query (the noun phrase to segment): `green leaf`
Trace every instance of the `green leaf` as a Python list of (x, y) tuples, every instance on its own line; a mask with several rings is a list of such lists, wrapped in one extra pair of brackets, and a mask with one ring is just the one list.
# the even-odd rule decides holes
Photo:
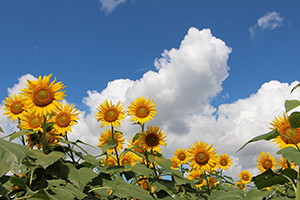
[(69, 169), (68, 179), (76, 186), (77, 186), (80, 191), (83, 191), (84, 188), (87, 183), (97, 176), (90, 168), (83, 167), (78, 170), (75, 167), (75, 166), (70, 163), (67, 163), (65, 164)]
[(12, 176), (10, 179), (10, 181), (12, 184), (17, 186), (21, 188), (25, 191), (29, 190), (28, 189), (27, 185), (26, 185), (25, 181), (18, 177)]
[(244, 198), (235, 191), (230, 191), (218, 190), (214, 190), (210, 196), (209, 196), (208, 200), (216, 200), (214, 199), (223, 200), (239, 200)]
[(126, 166), (111, 166), (99, 167), (97, 168), (101, 171), (100, 172), (107, 174), (114, 174), (124, 172), (122, 171), (130, 169), (127, 166), (129, 165), (124, 165)]
[(1, 177), (7, 173), (10, 169), (9, 167), (1, 162), (0, 163), (0, 177)]
[(285, 101), (285, 105), (286, 113), (287, 113), (291, 110), (299, 106), (300, 105), (300, 101), (296, 100), (287, 100)]
[(278, 133), (277, 129), (275, 129), (265, 134), (260, 135), (252, 139), (243, 145), (236, 153), (243, 149), (244, 147), (250, 143), (262, 140), (266, 140), (268, 141), (275, 138), (279, 135), (279, 131)]
[(148, 168), (144, 165), (139, 163), (137, 163), (131, 168), (131, 172), (132, 171), (138, 176), (144, 176), (149, 177), (149, 176), (153, 171), (153, 170)]
[(149, 156), (149, 161), (154, 162), (155, 162), (166, 171), (170, 171), (171, 167), (171, 160), (169, 159), (165, 159), (167, 158), (161, 157), (155, 158), (154, 156), (150, 155)]
[(41, 166), (45, 169), (49, 166), (53, 164), (55, 162), (59, 160), (60, 158), (65, 159), (66, 157), (64, 153), (56, 151), (54, 151), (48, 154), (44, 154), (43, 151), (36, 149), (34, 150), (28, 151), (27, 154), (30, 157), (34, 159), (36, 159), (35, 162), (37, 164)]
[(4, 133), (3, 129), (0, 127), (0, 132)]
[(10, 136), (9, 141), (11, 141), (24, 135), (27, 133), (34, 133), (36, 132), (30, 129), (26, 130), (22, 130), (17, 132), (15, 132), (9, 135)]
[(300, 87), (300, 83), (299, 83), (294, 87), (293, 88), (291, 91), (291, 93), (296, 89)]
[(76, 196), (79, 199), (83, 199), (86, 195), (83, 193), (77, 188), (70, 184), (69, 184), (65, 186), (58, 185), (54, 187), (52, 186), (50, 187), (51, 189), (55, 194), (56, 195), (52, 195), (58, 199), (71, 200), (73, 200)]
[(114, 142), (112, 138), (113, 137), (108, 137), (107, 140), (109, 143), (114, 144)]
[(42, 189), (37, 192), (27, 197), (26, 199), (35, 200), (59, 200), (59, 199), (54, 197), (54, 196), (51, 195), (47, 192)]
[(107, 151), (109, 149), (113, 148), (117, 146), (117, 143), (114, 144), (110, 143), (105, 143), (102, 147), (102, 151), (103, 153)]
[(9, 167), (14, 173), (18, 173), (22, 161), (25, 156), (25, 153), (27, 150), (24, 146), (14, 143), (7, 141), (1, 138), (0, 139), (0, 159), (3, 165), (5, 165)]
[(300, 127), (300, 112), (294, 112), (289, 116), (289, 120), (291, 127), (292, 128), (294, 129)]
[(242, 199), (245, 200), (260, 200), (264, 199), (264, 198), (269, 196), (269, 192), (267, 191), (265, 191), (254, 189), (250, 190), (249, 190), (246, 195), (247, 196)]
[(300, 164), (300, 153), (296, 148), (289, 146), (291, 147), (287, 147), (278, 151), (277, 154), (281, 154), (284, 157), (290, 162), (294, 162), (295, 164), (299, 166)]
[(82, 157), (86, 162), (90, 163), (94, 166), (96, 167), (99, 166), (99, 160), (96, 159), (95, 156), (89, 155), (82, 155)]

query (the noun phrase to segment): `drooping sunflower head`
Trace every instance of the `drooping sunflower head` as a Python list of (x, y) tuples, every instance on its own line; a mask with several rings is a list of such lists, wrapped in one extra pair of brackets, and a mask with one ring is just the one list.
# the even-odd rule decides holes
[(42, 146), (41, 138), (41, 134), (38, 133), (40, 132), (37, 132), (33, 133), (28, 133), (24, 136), (26, 136), (25, 141), (27, 143), (27, 147), (30, 149), (33, 149), (35, 147), (38, 149), (42, 148), (43, 144)]
[(23, 116), (19, 119), (21, 119), (20, 128), (24, 130), (29, 129), (31, 129), (35, 131), (38, 130), (42, 131), (41, 123), (43, 122), (43, 118), (41, 116), (28, 113), (29, 112), (25, 112)]
[(243, 170), (239, 173), (238, 177), (239, 175), (239, 180), (244, 183), (249, 183), (251, 181), (252, 177), (251, 173), (249, 171)]
[(184, 147), (183, 149), (181, 148), (179, 149), (177, 149), (174, 153), (180, 164), (184, 164), (187, 163), (187, 151)]
[(59, 105), (59, 106), (55, 111), (54, 115), (51, 120), (51, 121), (55, 123), (54, 125), (53, 125), (56, 130), (63, 135), (66, 133), (72, 132), (71, 126), (74, 126), (77, 122), (78, 119), (79, 121), (78, 115), (80, 114), (77, 108), (76, 110), (74, 104), (71, 104), (67, 102), (65, 103), (61, 102)]
[(120, 159), (120, 164), (121, 166), (125, 166), (125, 164), (129, 164), (133, 166), (134, 164), (135, 166), (136, 160), (134, 155), (133, 157), (133, 153), (129, 152), (125, 154), (122, 154), (121, 158)]
[[(107, 129), (107, 130), (102, 132), (99, 138), (99, 142), (98, 147), (101, 148), (102, 148), (104, 144), (109, 143), (113, 144), (113, 142), (117, 144), (116, 148), (119, 153), (123, 148), (123, 144), (125, 143), (125, 138), (123, 138), (123, 136), (118, 130), (114, 130), (114, 141), (112, 138), (112, 134), (111, 129)], [(110, 154), (112, 154), (114, 150), (114, 148), (110, 148), (106, 151)]]
[[(287, 158), (280, 157), (280, 162), (278, 164), (280, 168), (284, 169), (289, 168), (288, 163), (286, 159)], [(289, 162), (290, 168), (295, 169), (296, 167), (294, 163), (293, 162)]]
[(102, 121), (101, 126), (101, 127), (105, 127), (103, 126), (107, 125), (115, 127), (117, 126), (120, 127), (120, 120), (123, 121), (125, 120), (122, 120), (126, 117), (126, 113), (123, 109), (123, 105), (120, 104), (120, 100), (116, 105), (112, 104), (112, 101), (110, 101), (110, 103), (106, 100), (105, 99), (104, 103), (97, 107), (96, 117), (97, 121)]
[(135, 123), (138, 123), (145, 124), (146, 122), (150, 122), (150, 119), (154, 119), (152, 118), (156, 115), (154, 114), (157, 113), (155, 109), (155, 104), (156, 104), (153, 99), (151, 101), (151, 98), (148, 99), (144, 97), (137, 97), (134, 102), (133, 100), (131, 103), (128, 107), (128, 115), (132, 115), (131, 121), (135, 121)]
[(188, 179), (192, 180), (196, 180), (200, 181), (196, 183), (197, 188), (199, 188), (200, 190), (201, 186), (203, 186), (205, 182), (204, 179), (201, 178), (201, 174), (203, 174), (203, 172), (198, 170), (192, 170), (187, 176)]
[(188, 160), (190, 163), (191, 168), (195, 170), (206, 171), (208, 172), (211, 171), (211, 167), (215, 165), (217, 162), (217, 157), (215, 148), (213, 148), (211, 144), (209, 146), (208, 143), (200, 141), (200, 143), (196, 141), (195, 141), (193, 145), (188, 149), (187, 153), (188, 157), (189, 155)]
[[(133, 155), (137, 161), (138, 160), (142, 158), (140, 157), (144, 157), (143, 155), (144, 149), (139, 145), (139, 141), (138, 139), (139, 137), (136, 138), (132, 136), (130, 140), (128, 140), (129, 144), (127, 148), (128, 149), (132, 150), (133, 151), (137, 153), (133, 153)], [(141, 156), (138, 156), (139, 155)]]
[[(217, 180), (210, 176), (206, 178), (208, 179), (206, 180), (204, 180), (206, 186), (207, 185), (209, 185), (210, 189), (211, 188), (217, 184)], [(207, 183), (208, 181), (208, 184)]]
[(146, 131), (140, 133), (139, 142), (139, 144), (140, 146), (148, 151), (154, 150), (155, 151), (160, 151), (160, 145), (166, 146), (167, 145), (165, 141), (166, 135), (160, 130), (159, 126), (148, 126)]
[(32, 80), (34, 81), (27, 80), (26, 84), (27, 88), (22, 88), (20, 93), (24, 96), (24, 100), (27, 108), (30, 113), (33, 114), (37, 115), (44, 116), (48, 113), (53, 113), (55, 109), (59, 106), (59, 102), (60, 100), (64, 100), (65, 95), (65, 91), (61, 91), (61, 90), (66, 87), (60, 82), (55, 83), (56, 79), (56, 77), (50, 84), (50, 79), (52, 75), (51, 73), (49, 76), (44, 76), (42, 79), (40, 75), (38, 79), (39, 80)]
[(15, 121), (19, 118), (21, 118), (24, 113), (25, 106), (24, 99), (25, 98), (22, 98), (21, 94), (16, 95), (15, 93), (13, 97), (13, 98), (10, 96), (7, 97), (6, 100), (3, 101), (4, 105), (4, 107), (3, 109), (7, 111), (2, 114), (4, 115), (8, 115), (7, 118), (12, 120)]
[(274, 158), (269, 152), (265, 153), (264, 151), (258, 156), (257, 157), (257, 161), (258, 163), (256, 164), (259, 170), (262, 172), (267, 171), (265, 170), (270, 169), (274, 170), (275, 169), (277, 164), (275, 160), (275, 156)]
[(232, 161), (229, 157), (229, 155), (224, 153), (225, 154), (220, 154), (218, 158), (218, 165), (221, 170), (225, 170), (229, 169), (232, 163), (231, 161)]
[(241, 181), (237, 181), (235, 185), (235, 187), (241, 189), (243, 191), (245, 191), (246, 187), (246, 184), (245, 183)]
[(300, 143), (300, 128), (292, 129), (290, 124), (289, 121), (289, 117), (284, 112), (283, 117), (278, 116), (280, 117), (276, 118), (275, 116), (275, 119), (270, 124), (273, 126), (270, 128), (274, 130), (275, 128), (283, 135), (287, 136), (288, 138), (285, 137), (280, 135), (275, 138), (272, 142), (279, 145), (278, 148), (282, 149), (288, 146), (292, 146), (295, 147), (293, 143), (293, 142), (288, 139), (289, 138), (295, 142), (299, 147)]
[(171, 159), (170, 157), (171, 163), (171, 168), (174, 169), (178, 169), (180, 164), (178, 160), (174, 155)]

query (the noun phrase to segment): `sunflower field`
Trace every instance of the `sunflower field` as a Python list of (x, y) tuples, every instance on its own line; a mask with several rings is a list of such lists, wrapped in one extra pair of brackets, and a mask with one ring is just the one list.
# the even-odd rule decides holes
[[(87, 199), (120, 199), (124, 200), (179, 199), (234, 200), (243, 199), (247, 200), (290, 199), (300, 200), (300, 175), (299, 171), (300, 159), (300, 112), (295, 111), (288, 115), (286, 114), (300, 105), (300, 100), (286, 100), (285, 105), (285, 112), (282, 117), (276, 117), (271, 123), (271, 131), (251, 139), (236, 152), (241, 151), (245, 146), (253, 142), (264, 140), (273, 142), (280, 150), (276, 153), (282, 156), (279, 162), (268, 152), (261, 152), (257, 157), (257, 166), (260, 171), (258, 175), (252, 175), (249, 171), (241, 170), (238, 182), (224, 173), (233, 165), (229, 155), (224, 153), (217, 154), (217, 150), (212, 145), (204, 141), (194, 141), (189, 148), (177, 148), (172, 158), (165, 158), (160, 148), (167, 145), (166, 141), (167, 135), (159, 126), (146, 126), (157, 115), (156, 104), (153, 99), (145, 97), (138, 97), (131, 101), (126, 110), (120, 101), (116, 104), (106, 100), (97, 107), (95, 119), (105, 130), (100, 134), (98, 147), (94, 147), (80, 140), (72, 141), (68, 140), (68, 134), (72, 134), (72, 127), (76, 125), (79, 119), (79, 110), (72, 104), (65, 100), (65, 87), (62, 82), (50, 81), (52, 74), (31, 81), (27, 80), (26, 87), (21, 89), (19, 93), (7, 97), (4, 101), (4, 114), (7, 118), (17, 122), (19, 131), (11, 133), (4, 133), (0, 126), (0, 131), (4, 136), (0, 138), (0, 199), (60, 200)], [(134, 126), (140, 126), (140, 132), (132, 134), (127, 144), (121, 129), (121, 124), (128, 115)], [(91, 155), (84, 149), (88, 146), (99, 149), (100, 155)], [(300, 87), (299, 83), (291, 92)]]

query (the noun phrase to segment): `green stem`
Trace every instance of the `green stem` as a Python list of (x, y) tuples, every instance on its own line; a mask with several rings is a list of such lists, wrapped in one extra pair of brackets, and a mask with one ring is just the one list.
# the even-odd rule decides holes
[(46, 116), (44, 116), (43, 125), (43, 140), (42, 145), (43, 143), (43, 150), (44, 154), (47, 154), (48, 152), (48, 148), (46, 136), (46, 126), (47, 128), (46, 120)]
[[(118, 155), (117, 146), (114, 147), (114, 148), (116, 156), (118, 166), (120, 166), (119, 156)], [(114, 128), (111, 124), (112, 141), (114, 145), (115, 143), (114, 132)]]
[[(72, 151), (71, 147), (69, 143), (67, 144), (69, 149), (70, 149), (70, 156), (73, 162), (74, 163), (75, 163), (75, 159), (73, 153), (73, 149)], [(69, 141), (68, 138), (67, 134), (69, 133), (65, 132), (65, 137), (66, 141)]]
[(297, 183), (297, 187), (295, 192), (296, 194), (296, 200), (300, 200), (300, 167), (298, 167)]

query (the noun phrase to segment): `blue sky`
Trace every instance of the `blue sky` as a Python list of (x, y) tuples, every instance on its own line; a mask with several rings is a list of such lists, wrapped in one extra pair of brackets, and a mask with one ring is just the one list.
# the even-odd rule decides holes
[[(97, 123), (92, 121), (96, 107), (105, 99), (120, 100), (127, 104), (139, 95), (150, 96), (156, 100), (157, 106), (162, 113), (155, 122), (163, 127), (174, 147), (164, 150), (170, 156), (177, 144), (186, 147), (192, 143), (191, 138), (202, 139), (212, 143), (223, 152), (231, 153), (236, 161), (247, 161), (241, 159), (251, 159), (263, 149), (255, 145), (247, 150), (249, 158), (242, 154), (233, 154), (243, 143), (255, 136), (268, 130), (270, 122), (274, 116), (283, 114), (283, 103), (286, 98), (299, 98), (300, 94), (296, 92), (291, 97), (288, 91), (299, 81), (300, 61), (300, 41), (299, 37), (300, 27), (300, 2), (295, 0), (285, 1), (258, 1), (222, 0), (210, 1), (188, 0), (76, 0), (53, 1), (37, 0), (2, 0), (0, 4), (0, 67), (2, 74), (0, 81), (0, 96), (3, 100), (14, 91), (21, 87), (27, 77), (51, 74), (66, 85), (67, 101), (75, 103), (82, 112), (82, 121), (73, 135), (94, 143), (100, 132)], [(247, 168), (253, 171), (255, 167), (236, 163), (232, 171)], [(9, 132), (11, 127), (6, 124), (5, 117), (2, 121), (1, 127)], [(186, 51), (198, 58), (192, 64), (191, 57), (184, 57)], [(222, 136), (231, 137), (232, 141), (225, 145)], [(183, 70), (179, 63), (184, 63), (188, 70)], [(131, 131), (130, 126), (122, 125), (126, 131)], [(80, 130), (88, 133), (86, 137), (81, 135)], [(184, 136), (186, 143), (179, 141)], [(211, 44), (216, 46), (210, 50)], [(167, 117), (171, 112), (173, 117)], [(275, 151), (271, 145), (269, 149)], [(242, 131), (244, 136), (239, 137)], [(210, 128), (220, 126), (216, 129)]]

